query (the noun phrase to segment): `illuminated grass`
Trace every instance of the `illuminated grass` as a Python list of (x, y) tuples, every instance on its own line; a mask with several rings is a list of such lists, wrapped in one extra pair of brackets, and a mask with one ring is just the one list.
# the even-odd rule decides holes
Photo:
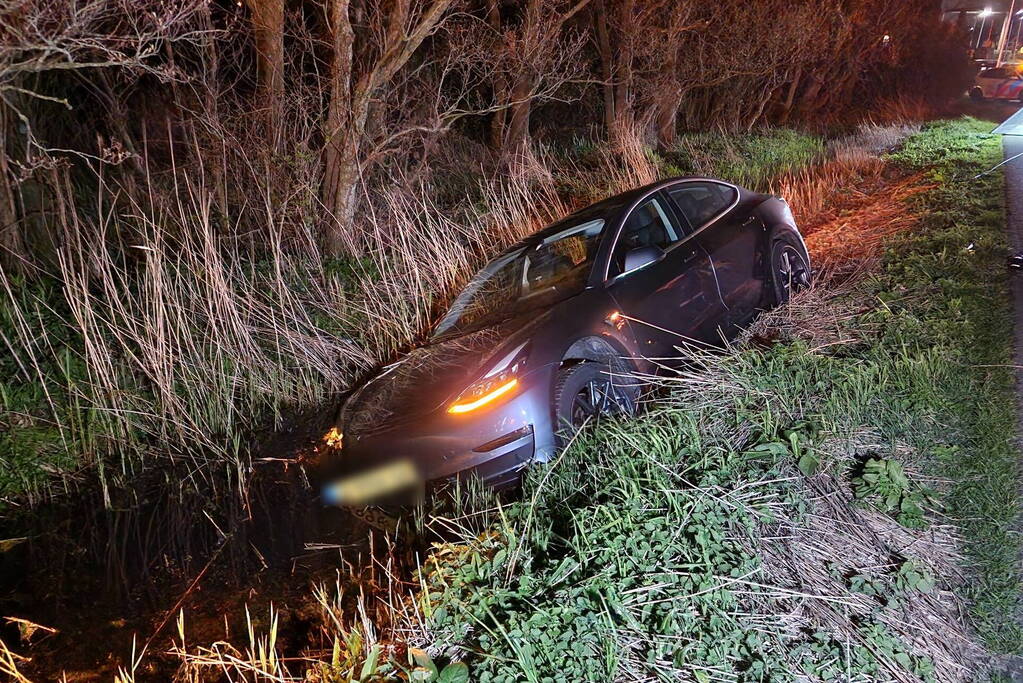
[[(988, 135), (990, 122), (967, 119), (932, 124), (894, 156), (897, 163), (927, 168), (939, 187), (913, 200), (912, 207), (922, 214), (921, 228), (893, 242), (875, 286), (878, 296), (886, 300), (900, 324), (887, 331), (890, 346), (900, 345), (912, 359), (940, 354), (933, 376), (920, 378), (919, 389), (906, 400), (929, 399), (935, 407), (936, 424), (921, 437), (932, 445), (931, 469), (951, 483), (944, 501), (947, 513), (961, 526), (972, 577), (966, 589), (978, 627), (986, 642), (998, 652), (1023, 652), (1023, 632), (1017, 619), (1020, 602), (1020, 537), (1015, 528), (1019, 518), (1020, 454), (1014, 445), (1016, 400), (1012, 366), (1012, 303), (1005, 260), (1008, 250), (1005, 232), (1004, 177), (1000, 171), (975, 179), (977, 174), (997, 164), (1002, 158), (1000, 137)], [(905, 288), (918, 294), (908, 301), (895, 293)]]
[[(1010, 444), (1015, 431), (1012, 377), (1008, 364), (1011, 334), (1000, 176), (968, 180), (998, 159), (998, 140), (979, 134), (983, 124), (968, 120), (929, 126), (890, 160), (912, 172), (927, 165), (932, 189), (904, 195), (905, 209), (918, 215), (916, 227), (888, 238), (888, 249), (867, 278), (813, 290), (759, 325), (759, 334), (784, 326), (774, 346), (744, 345), (727, 355), (699, 359), (700, 371), (665, 379), (670, 397), (636, 424), (606, 424), (584, 435), (551, 470), (530, 473), (522, 504), (506, 509), (489, 534), (471, 536), (439, 553), (425, 568), (435, 648), (468, 659), (481, 680), (684, 678), (703, 680), (749, 675), (786, 680), (795, 676), (872, 680), (892, 675), (943, 680), (974, 680), (985, 656), (971, 629), (994, 651), (1015, 651), (1023, 640), (1013, 616), (1019, 598), (1018, 545), (1011, 531), (1018, 514), (1018, 454)], [(972, 619), (965, 619), (956, 594), (970, 602)]]

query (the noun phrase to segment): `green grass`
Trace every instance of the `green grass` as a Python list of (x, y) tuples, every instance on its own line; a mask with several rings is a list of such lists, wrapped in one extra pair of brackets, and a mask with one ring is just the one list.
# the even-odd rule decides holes
[[(469, 651), (472, 674), (480, 681), (615, 680), (637, 678), (716, 680), (731, 677), (789, 680), (798, 672), (827, 679), (841, 677), (847, 668), (868, 679), (884, 673), (883, 659), (905, 662), (905, 668), (927, 678), (934, 667), (927, 657), (915, 654), (869, 610), (852, 629), (853, 641), (810, 622), (805, 633), (789, 636), (776, 621), (750, 619), (767, 604), (791, 606), (786, 590), (815, 590), (774, 580), (761, 558), (748, 550), (768, 528), (782, 534), (787, 527), (778, 512), (798, 517), (805, 502), (794, 468), (809, 447), (805, 431), (779, 429), (770, 412), (757, 405), (753, 433), (744, 439), (733, 421), (718, 422), (719, 412), (727, 403), (729, 418), (751, 407), (743, 396), (725, 391), (724, 401), (687, 402), (633, 425), (613, 426), (587, 436), (548, 476), (532, 478), (527, 486), (527, 503), (506, 510), (496, 535), (484, 536), (452, 554), (439, 555), (425, 570), (433, 600), (430, 623), (438, 646)], [(902, 566), (876, 580), (881, 590), (893, 594)]]
[(786, 128), (773, 128), (745, 134), (693, 133), (681, 136), (674, 149), (665, 155), (661, 165), (664, 175), (704, 175), (722, 178), (756, 190), (767, 190), (771, 180), (784, 173), (799, 169), (822, 157), (825, 152), (825, 141), (822, 137)]
[[(773, 181), (783, 174), (808, 166), (826, 157), (826, 141), (823, 137), (787, 128), (763, 128), (754, 132), (740, 133), (719, 131), (681, 134), (672, 149), (660, 152), (644, 145), (642, 153), (655, 175), (661, 178), (689, 175), (700, 175), (722, 178), (758, 191), (768, 191)], [(608, 160), (614, 167), (628, 163), (619, 159), (621, 153), (606, 143), (578, 137), (570, 145), (555, 149), (554, 157), (568, 169), (576, 169), (559, 175), (558, 181), (561, 191), (568, 197), (581, 202), (595, 201), (629, 188), (608, 182)]]
[[(967, 597), (976, 633), (993, 652), (1019, 652), (1023, 632), (1013, 617), (1019, 604), (1018, 453), (1013, 447), (1015, 397), (1009, 364), (1012, 324), (1006, 271), (1002, 179), (998, 172), (973, 181), (972, 177), (1000, 159), (999, 139), (983, 134), (989, 125), (968, 119), (929, 125), (890, 160), (910, 170), (925, 169), (936, 184), (906, 207), (922, 216), (917, 229), (892, 239), (879, 267), (842, 300), (859, 314), (834, 320), (838, 336), (858, 342), (813, 349), (799, 340), (770, 347), (741, 347), (730, 355), (705, 359), (702, 376), (680, 378), (659, 410), (632, 424), (606, 424), (585, 434), (555, 465), (527, 476), (523, 502), (504, 508), (486, 533), (473, 533), (435, 553), (422, 572), (428, 589), (423, 603), (438, 649), (467, 658), (477, 681), (608, 680), (621, 677), (791, 679), (797, 675), (858, 680), (884, 678), (892, 666), (926, 680), (951, 676), (951, 665), (934, 643), (956, 644), (955, 630), (969, 631), (918, 598), (938, 587)], [(879, 534), (856, 532), (880, 523), (870, 515), (881, 514), (888, 528), (923, 540), (943, 513), (961, 529), (967, 581), (958, 582), (954, 556), (920, 552), (917, 543), (888, 545)], [(785, 590), (841, 597), (843, 607), (806, 600), (800, 629), (778, 629), (778, 618), (792, 608)], [(833, 513), (819, 505), (822, 499), (842, 501), (842, 532), (830, 537), (819, 519)], [(829, 313), (823, 306), (808, 312), (811, 321)]]
[[(904, 287), (920, 294), (909, 304), (896, 304), (892, 309), (901, 323), (889, 329), (887, 347), (900, 346), (921, 356), (937, 348), (944, 355), (929, 391), (935, 412), (946, 417), (947, 434), (939, 427), (923, 437), (933, 442), (933, 471), (953, 482), (944, 500), (947, 512), (962, 528), (966, 551), (975, 576), (967, 590), (979, 631), (992, 649), (1001, 652), (1023, 653), (1023, 633), (1017, 620), (1020, 596), (1020, 542), (1018, 533), (1020, 454), (1011, 441), (1016, 434), (1016, 400), (1012, 368), (1012, 303), (1005, 260), (1008, 250), (1005, 233), (1004, 178), (999, 171), (974, 180), (973, 176), (997, 164), (1002, 158), (1000, 137), (985, 134), (991, 127), (989, 122), (967, 119), (931, 125), (894, 156), (895, 161), (917, 168), (926, 167), (939, 186), (916, 200), (919, 209), (926, 211), (919, 230), (894, 242), (875, 285), (880, 297)], [(964, 249), (972, 241), (975, 251)]]
[[(91, 412), (77, 407), (73, 397), (74, 384), (87, 382), (88, 372), (81, 360), (80, 341), (60, 319), (67, 312), (62, 309), (59, 294), (46, 282), (29, 283), (15, 282), (15, 290), (20, 298), (18, 310), (25, 312), (24, 319), (19, 316), (7, 297), (0, 294), (0, 340), (16, 339), (15, 325), (24, 325), (47, 337), (55, 353), (38, 356), (39, 365), (33, 367), (30, 359), (10, 353), (5, 340), (0, 343), (0, 413), (0, 513), (6, 508), (3, 499), (35, 494), (47, 488), (56, 473), (73, 469), (79, 464), (79, 454), (86, 452), (92, 445), (89, 438), (96, 418)], [(29, 375), (35, 381), (25, 381), (25, 374)]]

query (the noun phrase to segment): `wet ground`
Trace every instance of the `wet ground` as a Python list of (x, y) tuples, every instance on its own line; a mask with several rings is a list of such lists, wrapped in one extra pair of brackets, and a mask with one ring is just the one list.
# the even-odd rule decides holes
[(254, 461), (245, 496), (230, 494), (232, 482), (223, 480), (219, 489), (199, 493), (173, 484), (179, 472), (154, 472), (130, 491), (115, 492), (111, 509), (105, 508), (99, 487), (89, 487), (0, 524), (0, 539), (20, 539), (0, 555), (0, 615), (26, 621), (0, 623), (4, 642), (25, 659), (17, 668), (33, 680), (57, 680), (66, 671), (68, 681), (107, 681), (145, 647), (148, 655), (135, 680), (169, 681), (178, 663), (165, 654), (177, 637), (176, 617), (185, 610), (189, 638), (206, 644), (224, 638), (226, 633), (245, 633), (246, 606), (256, 622), (265, 620), (273, 603), (281, 615), (280, 638), (285, 654), (310, 646), (309, 624), (302, 621), (302, 604), (311, 600), (311, 584), (359, 581), (359, 568), (372, 567), (371, 555), (397, 551), (383, 532), (343, 510), (325, 507), (317, 500), (313, 465), (330, 415), (310, 415), (268, 439)]

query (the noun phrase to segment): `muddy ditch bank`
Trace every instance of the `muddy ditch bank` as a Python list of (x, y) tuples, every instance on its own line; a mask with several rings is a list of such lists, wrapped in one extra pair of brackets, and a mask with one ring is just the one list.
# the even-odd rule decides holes
[(150, 471), (135, 479), (130, 490), (111, 491), (111, 505), (106, 506), (98, 482), (87, 483), (60, 500), (5, 515), (0, 528), (0, 637), (13, 653), (19, 672), (33, 680), (59, 680), (65, 672), (69, 681), (111, 680), (121, 666), (127, 670), (145, 648), (145, 655), (135, 673), (136, 681), (169, 681), (180, 662), (167, 653), (177, 639), (177, 615), (184, 610), (189, 641), (209, 643), (246, 632), (246, 608), (255, 626), (267, 621), (272, 604), (280, 618), (279, 638), (284, 656), (297, 656), (319, 646), (312, 619), (306, 615), (315, 584), (357, 585), (374, 579), (377, 565), (412, 569), (414, 557), (428, 545), (425, 539), (381, 531), (346, 510), (326, 507), (317, 499), (315, 458), (318, 444), (332, 417), (328, 412), (309, 415), (261, 441), (243, 497), (226, 474), (214, 489), (197, 490), (193, 479), (184, 485), (187, 470), (168, 468)]

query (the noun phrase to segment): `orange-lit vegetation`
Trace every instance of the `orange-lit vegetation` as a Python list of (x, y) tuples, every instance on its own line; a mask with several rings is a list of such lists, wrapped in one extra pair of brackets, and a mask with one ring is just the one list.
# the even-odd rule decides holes
[[(725, 136), (775, 122), (847, 125), (867, 114), (881, 121), (897, 117), (906, 86), (926, 79), (913, 102), (939, 103), (961, 88), (963, 54), (953, 34), (926, 11), (928, 1), (872, 0), (850, 9), (824, 1), (757, 3), (469, 3), (439, 0), (395, 4), (266, 0), (222, 4), (202, 1), (53, 3), (27, 0), (0, 15), (5, 36), (1, 66), (4, 194), (0, 195), (5, 337), (12, 361), (8, 373), (35, 388), (8, 401), (5, 410), (32, 415), (31, 445), (18, 445), (19, 476), (0, 483), (11, 495), (44, 498), (54, 481), (50, 470), (68, 473), (113, 457), (120, 467), (98, 467), (105, 486), (122, 488), (142, 462), (185, 461), (199, 480), (223, 461), (245, 461), (244, 433), (258, 425), (274, 425), (294, 406), (314, 405), (341, 390), (363, 367), (418, 338), (450, 294), (485, 257), (583, 202), (690, 165), (683, 130), (715, 127)], [(35, 333), (38, 327), (60, 331), (50, 339)], [(242, 466), (231, 485), (244, 489)]]
[[(203, 580), (218, 574), (259, 575), (268, 563), (243, 529), (254, 516), (252, 480), (274, 463), (304, 486), (300, 463), (285, 452), (263, 452), (262, 434), (293, 426), (297, 410), (330, 404), (362, 371), (420, 339), (450, 297), (485, 259), (512, 242), (589, 201), (668, 175), (703, 172), (786, 195), (802, 221), (821, 226), (815, 251), (842, 248), (837, 235), (862, 222), (877, 238), (908, 224), (895, 210), (917, 185), (885, 183), (879, 156), (961, 89), (969, 67), (954, 30), (939, 24), (931, 0), (718, 2), (377, 0), (72, 0), (18, 0), (0, 12), (0, 199), (0, 506), (11, 519), (31, 520), (37, 507), (86, 499), (109, 509), (46, 536), (74, 538), (67, 556), (102, 567), (118, 594), (160, 584), (133, 655), (129, 637), (116, 644), (124, 681), (165, 674), (153, 661), (180, 667), (179, 680), (294, 680), (309, 669), (311, 680), (347, 680), (362, 672), (368, 658), (429, 671), (433, 663), (392, 644), (429, 644), (430, 603), (408, 601), (423, 585), (410, 579), (419, 560), (379, 546), (342, 566), (333, 586), (242, 618), (244, 598), (219, 603), (198, 596)], [(0, 672), (39, 671), (52, 679), (65, 662), (24, 659), (12, 642), (0, 648)], [(449, 524), (483, 534), (494, 517), (482, 515)], [(188, 608), (172, 647), (168, 644), (181, 604), (205, 614), (192, 620)], [(879, 190), (861, 201), (837, 198), (854, 186)], [(60, 647), (83, 639), (74, 631), (52, 636)], [(49, 576), (40, 574), (34, 588), (50, 594)], [(63, 567), (42, 551), (36, 563)]]

